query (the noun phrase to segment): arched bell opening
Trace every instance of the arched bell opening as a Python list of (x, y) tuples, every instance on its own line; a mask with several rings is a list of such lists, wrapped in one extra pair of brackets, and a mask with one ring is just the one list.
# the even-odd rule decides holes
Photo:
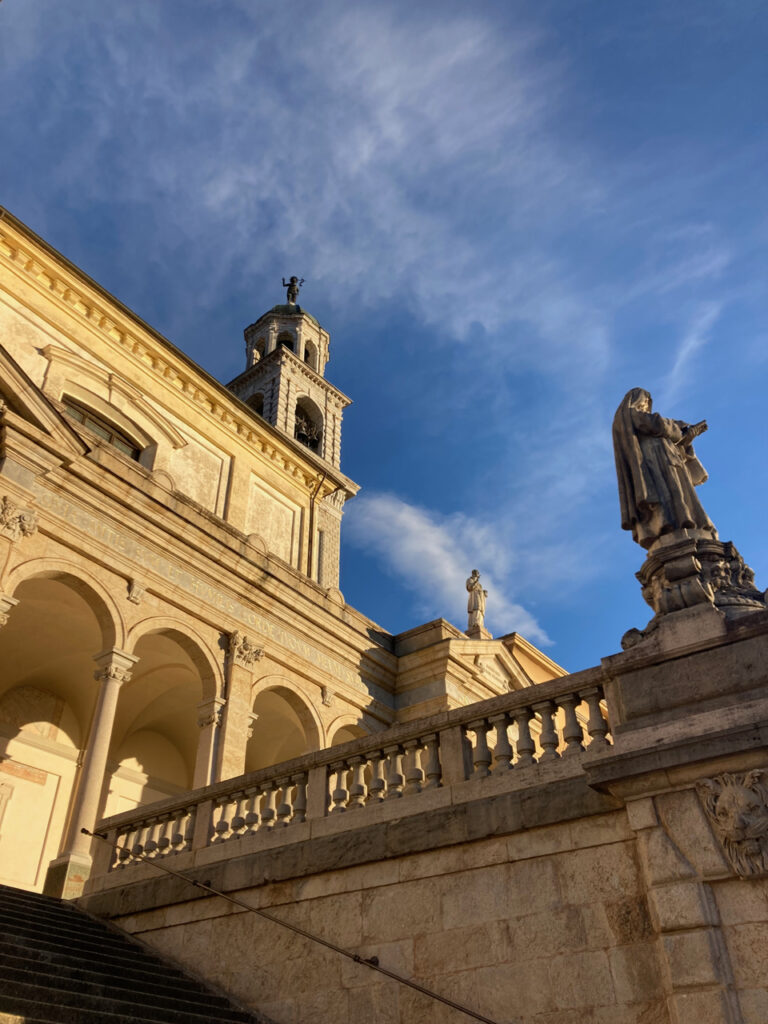
[(320, 748), (320, 731), (308, 704), (288, 687), (277, 685), (259, 691), (253, 702), (252, 709), (253, 716), (251, 736), (247, 743), (245, 770), (252, 771), (267, 767), (305, 754)]
[(246, 405), (259, 415), (263, 417), (264, 413), (264, 395), (261, 393), (256, 393), (248, 398), (246, 401)]
[(279, 334), (276, 341), (276, 346), (278, 349), (282, 347), (286, 348), (292, 352), (295, 352), (295, 338), (290, 332), (284, 331)]
[(315, 403), (307, 397), (302, 397), (297, 401), (295, 415), (295, 438), (311, 450), (322, 455), (323, 425), (323, 417), (322, 413)]
[(317, 348), (312, 341), (306, 340), (304, 348), (304, 361), (313, 370), (318, 371), (318, 355)]

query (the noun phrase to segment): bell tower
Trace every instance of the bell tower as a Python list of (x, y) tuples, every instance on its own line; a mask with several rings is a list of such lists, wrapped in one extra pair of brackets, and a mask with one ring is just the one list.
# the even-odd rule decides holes
[(275, 306), (244, 330), (247, 369), (228, 385), (230, 390), (268, 422), (298, 441), (336, 469), (340, 467), (342, 413), (351, 400), (325, 380), (325, 369), (329, 359), (330, 337), (313, 316), (297, 305), (298, 285), (292, 277), (287, 285), (289, 302)]
[(325, 587), (337, 588), (339, 581), (340, 528), (346, 488), (358, 489), (340, 473), (342, 413), (352, 401), (325, 379), (325, 369), (329, 359), (330, 338), (319, 322), (297, 303), (300, 281), (282, 282), (287, 289), (287, 302), (273, 307), (245, 329), (246, 369), (227, 385), (229, 390), (267, 422), (306, 449), (311, 461), (316, 461), (318, 481), (339, 477), (347, 482), (322, 499), (311, 498), (310, 524), (312, 564), (309, 574)]

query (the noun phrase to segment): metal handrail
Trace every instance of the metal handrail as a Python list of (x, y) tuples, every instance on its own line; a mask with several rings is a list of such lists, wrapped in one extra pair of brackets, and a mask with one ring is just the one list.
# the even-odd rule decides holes
[[(452, 1008), (483, 1024), (499, 1024), (499, 1023), (388, 969), (381, 966), (377, 957), (364, 958), (358, 954), (337, 945), (296, 925), (287, 922), (260, 908), (255, 907), (238, 898), (222, 892), (205, 883), (199, 881), (172, 869), (143, 854), (133, 854), (133, 858), (143, 860), (164, 873), (180, 879), (197, 888), (281, 926), (309, 940), (325, 947), (355, 962), (365, 966)], [(132, 853), (127, 846), (110, 840), (106, 835), (91, 831), (83, 827), (81, 833), (100, 840), (117, 850), (125, 850)]]

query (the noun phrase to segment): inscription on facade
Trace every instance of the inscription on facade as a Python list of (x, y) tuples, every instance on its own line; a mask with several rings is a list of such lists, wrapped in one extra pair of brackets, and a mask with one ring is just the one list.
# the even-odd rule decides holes
[(163, 554), (152, 550), (121, 531), (76, 505), (38, 486), (34, 491), (38, 506), (73, 525), (84, 533), (124, 556), (134, 566), (153, 572), (209, 605), (221, 611), (249, 627), (251, 632), (261, 641), (268, 637), (277, 646), (294, 654), (338, 679), (355, 686), (359, 681), (355, 673), (335, 659), (319, 651), (304, 640), (249, 608), (233, 597), (180, 566)]

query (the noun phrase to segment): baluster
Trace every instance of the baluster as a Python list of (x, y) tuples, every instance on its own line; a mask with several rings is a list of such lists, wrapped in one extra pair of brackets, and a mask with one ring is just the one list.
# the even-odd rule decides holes
[(246, 791), (247, 800), (246, 805), (245, 823), (246, 827), (245, 835), (252, 835), (256, 833), (260, 820), (260, 815), (259, 811), (262, 797), (261, 787), (249, 787)]
[(591, 740), (590, 746), (603, 747), (611, 746), (606, 737), (608, 731), (608, 724), (603, 716), (601, 707), (602, 689), (598, 686), (582, 691), (581, 695), (588, 705), (589, 715), (587, 730)]
[(293, 777), (292, 781), (295, 786), (295, 791), (293, 803), (293, 815), (292, 822), (299, 823), (306, 821), (307, 798), (307, 788), (308, 776), (306, 772)]
[(566, 745), (563, 754), (569, 756), (583, 752), (584, 748), (582, 740), (583, 730), (576, 713), (576, 706), (581, 703), (581, 698), (575, 694), (570, 694), (559, 698), (559, 704), (564, 709), (565, 720), (563, 735)]
[(342, 813), (346, 810), (349, 794), (346, 785), (347, 767), (345, 763), (341, 762), (330, 766), (331, 770), (336, 776), (336, 785), (331, 795), (333, 804), (334, 805), (331, 809), (331, 814)]
[(515, 713), (515, 722), (517, 726), (518, 734), (516, 745), (517, 759), (515, 763), (517, 767), (524, 767), (535, 763), (534, 755), (535, 745), (530, 730), (530, 723), (533, 713), (531, 708), (527, 707)]
[(172, 826), (173, 816), (172, 812), (162, 816), (160, 829), (157, 844), (158, 856), (163, 857), (169, 852), (170, 844), (170, 840), (169, 836)]
[(473, 778), (483, 778), (490, 775), (491, 754), (487, 742), (487, 733), (489, 725), (486, 720), (482, 719), (470, 723), (466, 726), (467, 730), (474, 732), (476, 740), (473, 750)]
[(221, 796), (216, 799), (215, 803), (220, 809), (219, 818), (214, 827), (215, 835), (213, 841), (215, 843), (220, 843), (226, 840), (229, 829), (229, 822), (227, 816), (227, 809), (230, 802), (229, 796)]
[(291, 792), (292, 788), (291, 781), (287, 778), (277, 782), (277, 786), (281, 792), (281, 800), (277, 807), (277, 820), (276, 827), (287, 827), (292, 814)]
[(140, 824), (137, 829), (134, 842), (131, 848), (131, 858), (138, 860), (142, 856), (144, 849), (143, 838), (149, 833), (145, 824)]
[(424, 773), (421, 767), (419, 753), (422, 745), (419, 739), (404, 741), (405, 789), (405, 794), (419, 793), (422, 788), (422, 784), (424, 777)]
[(501, 713), (490, 717), (489, 722), (491, 726), (495, 728), (496, 736), (496, 742), (494, 750), (494, 774), (509, 771), (512, 766), (513, 751), (508, 736), (508, 717), (506, 713)]
[(422, 741), (426, 749), (426, 763), (425, 770), (426, 778), (425, 789), (431, 789), (440, 787), (442, 783), (442, 772), (439, 754), (439, 740), (437, 734), (431, 734), (424, 737)]
[(129, 829), (118, 839), (121, 848), (117, 850), (116, 867), (125, 867), (132, 856), (132, 848), (136, 834), (135, 830)]
[(184, 828), (184, 839), (182, 853), (192, 849), (193, 845), (195, 829), (197, 813), (197, 809), (196, 805), (192, 805), (187, 808), (185, 813), (186, 817)]
[(349, 763), (351, 767), (351, 782), (349, 790), (349, 796), (348, 809), (359, 809), (365, 806), (366, 792), (366, 788), (364, 778), (366, 761), (362, 756), (357, 756), (350, 759)]
[(544, 701), (533, 705), (533, 711), (540, 713), (541, 721), (540, 743), (543, 750), (538, 759), (539, 763), (560, 758), (557, 749), (559, 741), (552, 717), (555, 710), (555, 706), (552, 701)]
[(271, 829), (274, 827), (276, 815), (276, 800), (277, 794), (274, 781), (269, 786), (265, 793), (264, 805), (262, 811), (262, 828)]
[(370, 757), (371, 769), (371, 780), (368, 793), (368, 802), (376, 803), (383, 801), (386, 784), (384, 778), (384, 773), (385, 757), (383, 751), (376, 751), (371, 753)]
[(383, 749), (388, 758), (387, 783), (387, 788), (386, 799), (400, 798), (403, 794), (404, 778), (402, 771), (402, 748), (398, 745), (391, 745)]
[(230, 824), (231, 834), (230, 838), (235, 838), (239, 839), (242, 836), (245, 825), (244, 808), (246, 796), (244, 791), (240, 791), (233, 795), (233, 799), (235, 802), (234, 815)]
[(181, 851), (184, 841), (184, 831), (185, 819), (188, 813), (188, 809), (182, 809), (172, 816), (172, 823), (170, 831), (170, 846), (169, 853), (174, 854)]

